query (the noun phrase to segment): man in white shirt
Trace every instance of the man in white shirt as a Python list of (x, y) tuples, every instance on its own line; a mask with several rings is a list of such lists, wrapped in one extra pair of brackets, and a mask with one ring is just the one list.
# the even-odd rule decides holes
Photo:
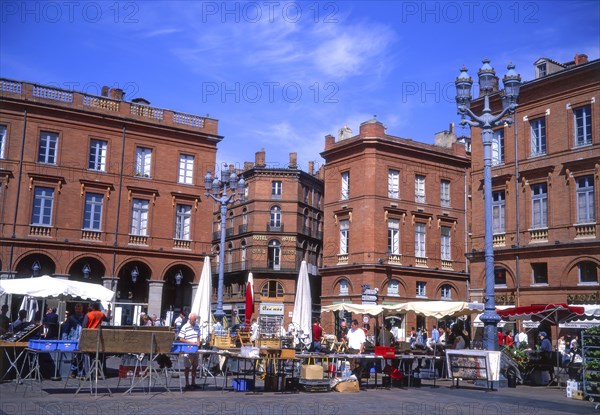
[[(182, 327), (179, 333), (179, 341), (190, 344), (200, 345), (200, 328), (197, 322), (197, 313), (190, 313), (188, 320)], [(195, 384), (196, 372), (198, 367), (199, 359), (198, 352), (194, 353), (184, 354), (184, 370), (186, 389), (195, 388), (199, 387)], [(189, 378), (190, 370), (191, 368), (191, 383), (189, 383)]]
[[(528, 348), (528, 337), (525, 328), (522, 328), (521, 330), (516, 337), (517, 342), (517, 347), (521, 348), (523, 347)], [(523, 343), (526, 346), (522, 346)]]
[(364, 345), (366, 338), (364, 331), (358, 327), (358, 322), (355, 318), (351, 323), (351, 327), (347, 335), (347, 341), (349, 352), (352, 354), (362, 354), (364, 351)]

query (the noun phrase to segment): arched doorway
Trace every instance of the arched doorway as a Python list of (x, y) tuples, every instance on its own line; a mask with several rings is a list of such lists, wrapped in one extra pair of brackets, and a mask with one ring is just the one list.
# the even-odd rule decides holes
[(152, 277), (150, 268), (145, 263), (138, 261), (133, 261), (127, 263), (121, 267), (118, 274), (119, 278), (116, 287), (116, 298), (114, 314), (114, 325), (139, 325), (139, 316), (142, 311), (146, 312), (148, 307), (148, 299), (149, 287), (148, 283)]

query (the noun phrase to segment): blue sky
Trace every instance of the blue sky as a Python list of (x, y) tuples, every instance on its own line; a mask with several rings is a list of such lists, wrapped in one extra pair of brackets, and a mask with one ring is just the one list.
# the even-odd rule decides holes
[[(357, 134), (359, 124), (377, 115), (390, 134), (431, 143), (435, 132), (447, 129), (450, 122), (457, 122), (453, 81), (464, 63), (474, 78), (484, 56), (489, 57), (500, 78), (511, 61), (525, 81), (533, 78), (533, 62), (541, 56), (561, 62), (571, 61), (576, 53), (586, 53), (591, 60), (600, 57), (600, 3), (596, 1), (461, 1), (451, 2), (391, 1), (313, 1), (201, 2), (119, 1), (29, 2), (1, 0), (0, 31), (0, 75), (4, 77), (41, 83), (98, 94), (102, 85), (124, 88), (127, 99), (146, 97), (154, 106), (219, 118), (221, 134), (225, 137), (218, 147), (218, 161), (240, 164), (254, 159), (255, 152), (265, 147), (269, 166), (286, 166), (289, 152), (297, 152), (300, 167), (305, 170), (312, 159), (320, 166), (325, 134), (334, 134), (346, 124)], [(458, 127), (458, 134), (469, 134)]]

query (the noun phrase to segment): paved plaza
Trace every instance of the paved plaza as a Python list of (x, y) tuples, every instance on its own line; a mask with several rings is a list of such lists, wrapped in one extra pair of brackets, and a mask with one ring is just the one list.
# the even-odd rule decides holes
[[(124, 393), (127, 389), (123, 383), (117, 388), (118, 378), (109, 378), (106, 382), (100, 381), (96, 395), (86, 382), (86, 388), (76, 395), (77, 381), (72, 379), (59, 381), (44, 380), (40, 386), (39, 382), (20, 385), (10, 382), (0, 384), (0, 413), (8, 415), (80, 415), (152, 415), (196, 414), (207, 415), (325, 415), (351, 414), (420, 415), (479, 415), (529, 415), (600, 414), (589, 401), (580, 401), (567, 398), (564, 389), (526, 386), (489, 391), (466, 383), (457, 389), (447, 380), (438, 381), (435, 387), (431, 381), (424, 381), (422, 386), (413, 388), (369, 389), (354, 393), (331, 392), (327, 393), (276, 393), (266, 392), (254, 394), (221, 390), (224, 378), (218, 377), (207, 389), (180, 392), (176, 378), (169, 393), (164, 388), (156, 387), (150, 391), (137, 387), (130, 393)], [(106, 386), (110, 387), (112, 394), (108, 394)]]

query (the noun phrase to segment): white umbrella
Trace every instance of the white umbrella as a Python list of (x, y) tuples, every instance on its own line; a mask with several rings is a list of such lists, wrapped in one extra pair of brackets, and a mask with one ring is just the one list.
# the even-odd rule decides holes
[[(292, 319), (293, 324), (300, 329), (306, 342), (312, 341), (311, 321), (312, 311), (312, 300), (307, 265), (305, 261), (302, 261), (299, 273)], [(296, 342), (299, 340), (297, 337)]]
[(114, 296), (114, 292), (107, 288), (99, 284), (88, 283), (62, 279), (45, 275), (40, 277), (30, 278), (24, 278), (5, 280), (0, 280), (0, 294), (16, 294), (39, 298), (58, 297), (62, 299), (66, 297), (88, 299), (98, 301), (110, 302)]
[(201, 329), (201, 337), (204, 342), (207, 339), (211, 325), (211, 307), (212, 285), (212, 277), (211, 273), (210, 260), (208, 256), (206, 256), (204, 262), (199, 284), (192, 305), (191, 312), (196, 313), (197, 315), (197, 321)]

